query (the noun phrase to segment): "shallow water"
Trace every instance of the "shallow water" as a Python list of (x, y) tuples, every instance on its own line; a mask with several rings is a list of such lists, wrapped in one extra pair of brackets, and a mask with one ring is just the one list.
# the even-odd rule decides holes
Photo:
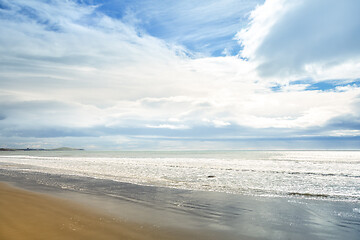
[(111, 215), (127, 221), (152, 225), (161, 228), (180, 232), (184, 229), (209, 235), (209, 239), (273, 239), (280, 240), (291, 239), (295, 240), (340, 239), (358, 240), (360, 235), (360, 218), (359, 203), (351, 201), (331, 201), (323, 199), (308, 199), (289, 197), (280, 197), (248, 196), (217, 192), (186, 190), (160, 187), (145, 186), (108, 180), (97, 179), (86, 177), (53, 174), (14, 170), (2, 170), (0, 172), (0, 181), (10, 182), (18, 186), (29, 190), (38, 191), (69, 199), (102, 211)]
[(211, 191), (231, 193), (255, 196), (283, 196), (287, 197), (325, 199), (345, 201), (360, 201), (360, 151), (203, 151), (159, 152), (108, 152), (74, 151), (64, 152), (25, 151), (21, 152), (0, 152), (0, 168), (10, 170), (23, 170), (23, 171), (74, 175), (132, 183), (150, 186), (160, 186), (181, 189)]

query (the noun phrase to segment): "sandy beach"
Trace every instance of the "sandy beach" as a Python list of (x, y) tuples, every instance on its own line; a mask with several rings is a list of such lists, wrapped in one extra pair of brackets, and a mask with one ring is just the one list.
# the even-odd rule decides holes
[(12, 240), (29, 239), (27, 240), (38, 239), (74, 239), (78, 240), (85, 239), (89, 240), (94, 239), (140, 239), (144, 240), (157, 239), (184, 239), (192, 235), (183, 235), (167, 233), (158, 229), (133, 223), (124, 222), (109, 216), (102, 215), (96, 212), (85, 208), (77, 204), (45, 195), (31, 192), (15, 188), (7, 184), (0, 183), (0, 239)]

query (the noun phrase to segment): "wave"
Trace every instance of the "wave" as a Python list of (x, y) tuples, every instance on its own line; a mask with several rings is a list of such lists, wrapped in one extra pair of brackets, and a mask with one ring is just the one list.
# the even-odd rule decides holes
[[(360, 178), (360, 176), (359, 175), (355, 175), (339, 173), (328, 173), (310, 172), (291, 171), (284, 171), (268, 170), (264, 170), (246, 169), (235, 169), (235, 171), (248, 172), (270, 173), (280, 174), (297, 175), (308, 175), (327, 176), (336, 176), (343, 177), (356, 178)], [(231, 170), (229, 169), (223, 169), (226, 170)]]
[(334, 197), (328, 194), (323, 194), (307, 193), (302, 193), (294, 192), (290, 192), (288, 193), (287, 194), (287, 195), (292, 196), (299, 196), (310, 197), (321, 198), (325, 198)]
[(288, 196), (299, 197), (304, 198), (319, 199), (338, 200), (345, 200), (356, 201), (360, 201), (360, 196), (356, 196), (340, 195), (333, 195), (322, 193), (313, 193), (295, 192), (289, 192), (285, 195)]

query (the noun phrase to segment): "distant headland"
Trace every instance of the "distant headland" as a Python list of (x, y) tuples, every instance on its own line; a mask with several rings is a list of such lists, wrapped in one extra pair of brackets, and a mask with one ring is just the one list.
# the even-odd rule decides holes
[(73, 148), (67, 147), (63, 147), (59, 148), (50, 149), (36, 148), (25, 148), (21, 149), (13, 148), (0, 148), (0, 151), (83, 151), (84, 149)]

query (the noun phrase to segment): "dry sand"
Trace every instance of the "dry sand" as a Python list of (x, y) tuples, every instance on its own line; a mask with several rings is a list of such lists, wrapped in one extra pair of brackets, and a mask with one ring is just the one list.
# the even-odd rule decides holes
[(29, 240), (54, 239), (65, 239), (69, 240), (74, 239), (79, 240), (84, 239), (88, 240), (95, 239), (159, 239), (196, 239), (199, 237), (189, 233), (176, 233), (147, 226), (143, 226), (139, 224), (124, 222), (114, 218), (97, 213), (83, 207), (64, 200), (45, 195), (18, 189), (2, 183), (0, 183), (0, 239), (9, 240), (21, 240), (25, 239)]

